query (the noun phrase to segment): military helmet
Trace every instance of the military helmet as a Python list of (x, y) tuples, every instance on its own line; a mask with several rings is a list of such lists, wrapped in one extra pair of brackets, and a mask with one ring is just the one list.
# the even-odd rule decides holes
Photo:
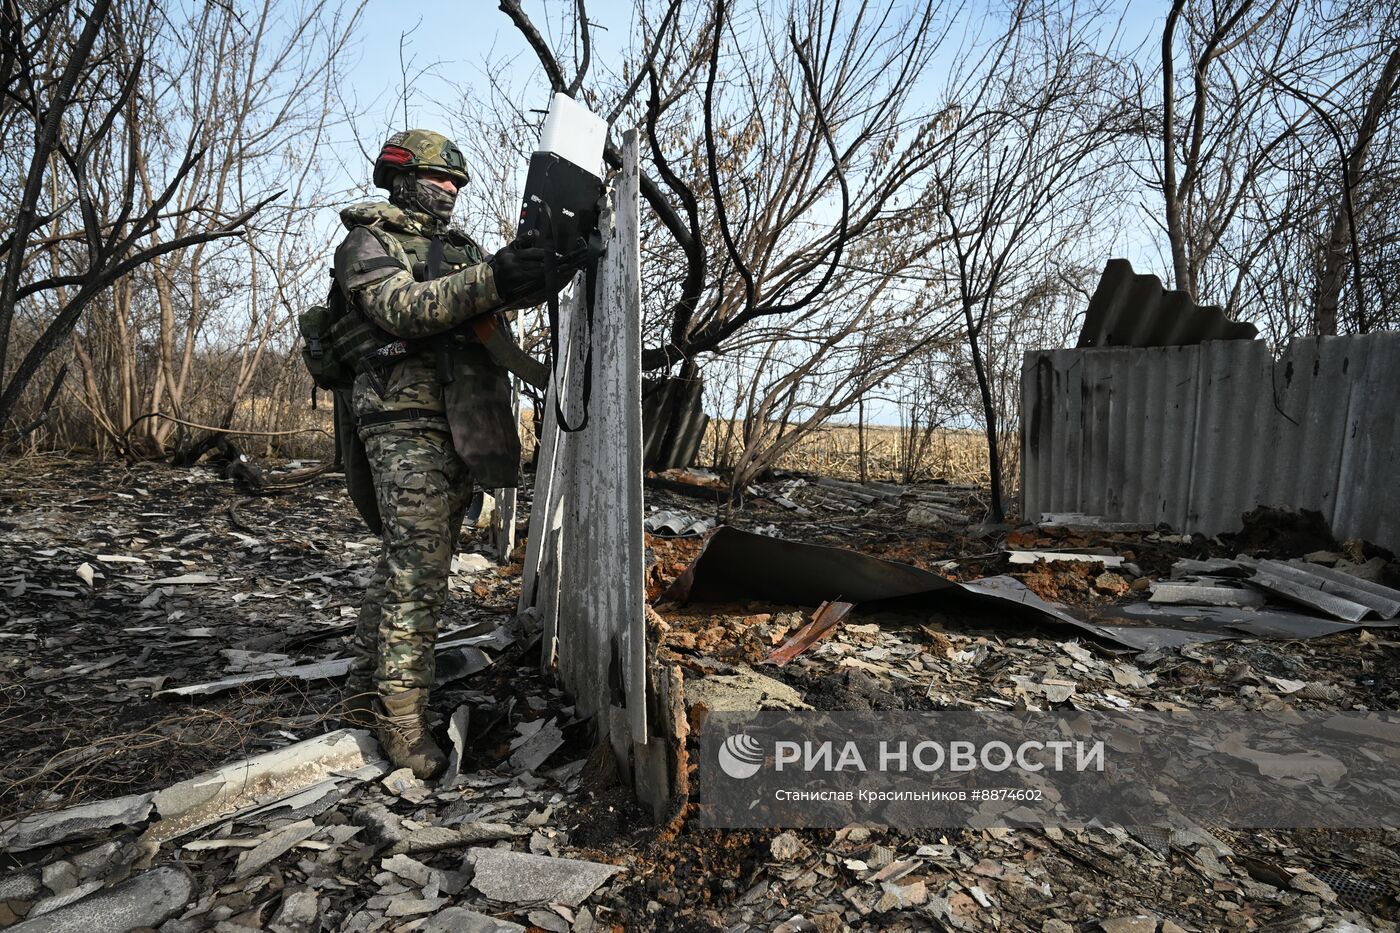
[(460, 185), (465, 185), (469, 179), (462, 153), (454, 143), (446, 137), (430, 130), (413, 129), (396, 133), (388, 138), (374, 164), (373, 181), (376, 186), (389, 190), (394, 174), (403, 171), (432, 170), (450, 176)]

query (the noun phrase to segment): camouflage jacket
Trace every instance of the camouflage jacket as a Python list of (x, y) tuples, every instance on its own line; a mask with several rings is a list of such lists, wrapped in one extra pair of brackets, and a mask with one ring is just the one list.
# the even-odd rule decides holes
[[(340, 213), (348, 233), (335, 252), (335, 276), (347, 300), (391, 336), (431, 345), (433, 351), (415, 352), (381, 369), (378, 386), (368, 373), (358, 376), (352, 396), (353, 414), (362, 437), (409, 427), (451, 430), (456, 448), (478, 483), (488, 488), (514, 485), (518, 467), (519, 443), (508, 374), (492, 361), (474, 337), (446, 333), (502, 305), (491, 271), (476, 243), (456, 230), (443, 231), (444, 257), (438, 279), (426, 279), (427, 254), (435, 229), (428, 217), (382, 201), (350, 206)], [(436, 353), (446, 349), (452, 380), (444, 387)], [(405, 412), (404, 420), (385, 419), (390, 412)]]

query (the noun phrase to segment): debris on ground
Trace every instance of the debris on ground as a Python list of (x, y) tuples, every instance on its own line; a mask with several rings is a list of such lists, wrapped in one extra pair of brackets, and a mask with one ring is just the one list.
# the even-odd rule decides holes
[[(1396, 930), (1400, 837), (1396, 831), (1058, 828), (916, 831), (859, 823), (835, 830), (717, 831), (654, 816), (614, 781), (569, 699), (538, 671), (538, 634), (514, 619), (521, 565), (497, 562), (474, 536), (454, 563), (433, 711), (454, 760), (437, 784), (390, 770), (369, 733), (340, 729), (340, 685), (360, 594), (376, 554), (333, 472), (282, 490), (274, 466), (256, 497), (215, 471), (49, 459), (25, 462), (24, 481), (0, 485), (0, 674), (10, 744), (0, 766), (0, 924), (19, 930), (121, 929), (314, 931), (1007, 929), (1041, 931)], [(1226, 540), (1069, 514), (1007, 528), (985, 525), (980, 490), (939, 485), (850, 484), (789, 475), (761, 479), (726, 514), (727, 484), (700, 471), (671, 471), (647, 482), (647, 507), (669, 514), (647, 538), (647, 591), (653, 604), (724, 537), (810, 559), (812, 546), (830, 550), (832, 573), (862, 566), (907, 583), (904, 603), (853, 591), (704, 592), (647, 611), (657, 659), (683, 680), (682, 720), (725, 709), (912, 710), (1392, 710), (1400, 708), (1399, 564), (1365, 542), (1339, 542), (1313, 521), (1269, 513)], [(708, 537), (672, 537), (678, 517), (726, 526)], [(751, 566), (750, 579), (783, 582), (782, 562)]]

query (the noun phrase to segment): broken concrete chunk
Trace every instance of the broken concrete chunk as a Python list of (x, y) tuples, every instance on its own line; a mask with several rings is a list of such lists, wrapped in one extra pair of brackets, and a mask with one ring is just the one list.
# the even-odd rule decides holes
[(497, 566), (491, 559), (482, 554), (475, 553), (453, 555), (451, 573), (472, 576), (478, 575)]
[(113, 839), (94, 847), (70, 856), (70, 860), (83, 880), (99, 877), (106, 879), (113, 877), (118, 869), (124, 867), (136, 859), (139, 853), (132, 841), (125, 839)]
[(509, 759), (512, 770), (518, 773), (535, 770), (555, 751), (562, 745), (564, 740), (562, 731), (553, 720), (549, 720), (523, 741)]
[(1008, 551), (1010, 563), (1014, 565), (1030, 565), (1042, 560), (1048, 563), (1059, 561), (1101, 563), (1107, 568), (1117, 568), (1123, 566), (1124, 558), (1120, 556), (1110, 555), (1088, 554), (1073, 552), (1034, 550)]
[(773, 839), (770, 845), (770, 853), (775, 860), (782, 861), (789, 861), (798, 857), (807, 849), (797, 835), (789, 830), (780, 834)]
[(366, 730), (340, 730), (246, 759), (233, 762), (155, 793), (153, 802), (160, 818), (143, 837), (149, 842), (164, 842), (213, 823), (229, 815), (292, 797), (311, 787), (348, 772), (356, 772), (357, 779), (384, 774), (388, 768), (373, 737)]
[(427, 886), (436, 870), (431, 868), (423, 863), (404, 855), (395, 855), (381, 860), (381, 868), (402, 878), (421, 888)]
[(925, 881), (918, 880), (907, 884), (886, 881), (881, 883), (882, 894), (874, 909), (878, 912), (893, 910), (900, 910), (923, 905), (928, 902), (928, 891)]
[(255, 848), (245, 851), (239, 855), (232, 878), (236, 880), (248, 877), (278, 858), (297, 844), (309, 838), (317, 832), (318, 828), (311, 819), (305, 819), (282, 828), (272, 833)]
[(308, 888), (300, 888), (284, 894), (281, 906), (267, 928), (274, 933), (315, 933), (321, 929), (317, 892)]
[(524, 933), (526, 928), (520, 925), (461, 907), (449, 907), (433, 915), (419, 929), (419, 933)]
[(1262, 607), (1266, 601), (1262, 595), (1254, 591), (1238, 587), (1192, 583), (1158, 581), (1152, 584), (1149, 602), (1172, 605), (1207, 605), (1231, 607)]
[(147, 820), (152, 808), (153, 794), (138, 794), (70, 807), (60, 811), (34, 814), (21, 819), (0, 824), (0, 851), (20, 852), (110, 830), (115, 827), (139, 826)]
[(1104, 933), (1155, 933), (1158, 929), (1158, 918), (1150, 915), (1133, 915), (1105, 919), (1100, 921), (1100, 926)]
[(810, 709), (796, 689), (776, 680), (757, 673), (746, 667), (741, 667), (732, 674), (707, 676), (699, 679), (685, 681), (685, 696), (690, 707), (701, 706), (713, 712), (731, 712), (773, 709)]
[(428, 898), (406, 895), (400, 895), (393, 898), (385, 912), (387, 917), (402, 917), (417, 916), (435, 912), (443, 906), (448, 903), (448, 898), (438, 897)]
[(577, 907), (614, 874), (622, 871), (621, 867), (591, 861), (556, 858), (504, 850), (479, 848), (470, 849), (475, 871), (471, 885), (488, 899), (508, 903), (549, 903)]
[(570, 933), (571, 924), (561, 916), (551, 911), (540, 908), (527, 912), (527, 917), (532, 927), (536, 927), (549, 933)]
[(182, 909), (193, 898), (195, 889), (191, 876), (183, 867), (163, 866), (139, 875), (108, 890), (96, 892), (77, 902), (10, 927), (12, 933), (87, 933), (100, 929), (106, 933), (121, 933), (140, 928), (155, 927)]
[(32, 900), (40, 896), (44, 890), (40, 875), (36, 872), (30, 872), (11, 874), (0, 879), (0, 901), (21, 900)]
[(369, 802), (357, 809), (351, 816), (353, 823), (367, 830), (369, 839), (376, 845), (389, 845), (399, 842), (406, 834), (400, 817), (390, 811), (382, 804), (375, 802)]
[(416, 804), (420, 803), (431, 795), (431, 790), (415, 776), (410, 768), (404, 767), (391, 772), (382, 779), (382, 785), (391, 793), (411, 803)]
[(66, 860), (60, 860), (43, 867), (41, 874), (44, 886), (54, 894), (61, 894), (78, 886), (80, 881), (77, 870), (73, 863)]
[(1094, 578), (1094, 589), (1103, 594), (1115, 597), (1125, 595), (1129, 590), (1129, 582), (1119, 574), (1109, 571), (1105, 571)]
[(28, 915), (32, 919), (49, 913), (77, 902), (101, 889), (103, 885), (102, 880), (93, 880), (82, 885), (70, 889), (39, 901), (33, 906)]
[(388, 855), (404, 854), (409, 855), (460, 847), (518, 837), (529, 833), (526, 828), (503, 823), (479, 821), (452, 826), (431, 826), (405, 833), (393, 843), (387, 851)]

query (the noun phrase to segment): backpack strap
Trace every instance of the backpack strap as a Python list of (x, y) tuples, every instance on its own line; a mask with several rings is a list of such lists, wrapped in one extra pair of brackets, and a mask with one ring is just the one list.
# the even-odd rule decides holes
[(404, 270), (403, 264), (389, 256), (381, 256), (355, 261), (352, 266), (352, 271), (356, 273), (365, 273), (385, 268)]
[[(451, 341), (442, 339), (421, 341), (432, 353), (435, 361), (437, 381), (442, 387), (450, 384), (455, 380), (451, 356)], [(445, 248), (442, 238), (434, 237), (429, 244), (426, 262), (426, 280), (432, 280), (441, 277)]]

